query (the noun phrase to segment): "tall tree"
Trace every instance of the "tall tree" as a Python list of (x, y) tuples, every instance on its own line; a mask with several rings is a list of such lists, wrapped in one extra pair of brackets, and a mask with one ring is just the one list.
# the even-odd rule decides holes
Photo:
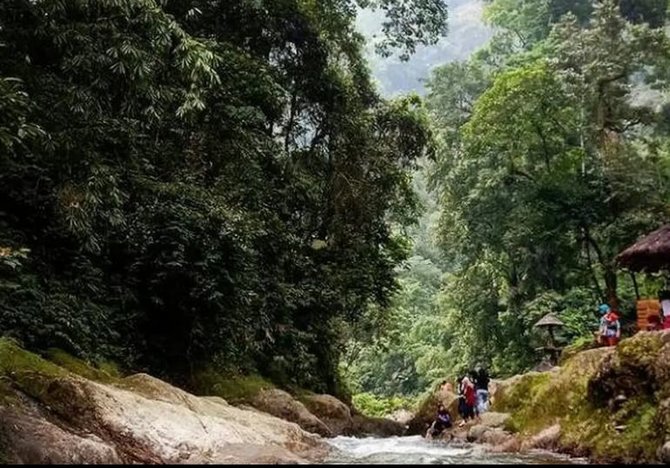
[[(338, 323), (355, 321), (371, 303), (385, 304), (396, 287), (393, 268), (406, 254), (404, 239), (390, 228), (412, 219), (415, 203), (408, 174), (417, 158), (429, 151), (432, 137), (422, 105), (415, 97), (386, 102), (375, 93), (361, 50), (362, 38), (354, 29), (355, 5), (366, 2), (289, 0), (83, 1), (35, 2), (12, 0), (0, 4), (0, 147), (9, 150), (0, 156), (0, 246), (13, 253), (29, 247), (29, 255), (1, 273), (8, 278), (0, 295), (0, 331), (17, 337), (34, 350), (57, 346), (87, 357), (103, 356), (186, 383), (204, 366), (243, 372), (260, 372), (282, 383), (300, 385), (321, 391), (339, 391), (336, 367), (343, 337)], [(446, 14), (441, 1), (397, 1), (376, 4), (389, 12), (389, 45), (407, 51), (442, 34)], [(430, 21), (408, 33), (395, 23), (430, 14)]]

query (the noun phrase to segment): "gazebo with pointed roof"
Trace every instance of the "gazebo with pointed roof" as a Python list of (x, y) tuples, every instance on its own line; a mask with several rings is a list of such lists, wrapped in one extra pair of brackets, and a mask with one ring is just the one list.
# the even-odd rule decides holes
[(533, 326), (538, 327), (547, 327), (550, 329), (554, 326), (564, 326), (564, 323), (553, 313), (548, 313)]
[(550, 362), (556, 363), (561, 350), (556, 344), (554, 333), (554, 328), (563, 327), (564, 323), (553, 313), (548, 313), (533, 325), (534, 327), (547, 329), (549, 337), (549, 342), (547, 346), (539, 348), (536, 350), (547, 352), (549, 355)]

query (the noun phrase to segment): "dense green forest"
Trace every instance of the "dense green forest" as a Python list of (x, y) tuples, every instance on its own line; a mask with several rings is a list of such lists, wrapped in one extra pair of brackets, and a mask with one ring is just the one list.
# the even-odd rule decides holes
[(347, 324), (355, 322), (372, 304), (384, 308), (396, 287), (394, 269), (410, 249), (401, 228), (415, 217), (416, 199), (411, 188), (411, 173), (418, 159), (429, 155), (434, 142), (422, 102), (410, 97), (387, 102), (376, 93), (362, 51), (364, 40), (354, 27), (357, 7), (382, 8), (387, 18), (378, 53), (408, 56), (419, 45), (433, 43), (445, 33), (447, 10), (440, 0), (5, 0), (0, 5), (0, 331), (36, 351), (57, 347), (91, 360), (111, 359), (127, 369), (142, 370), (187, 385), (204, 368), (229, 373), (259, 373), (285, 385), (295, 385), (319, 391), (340, 392), (336, 370)]
[[(468, 60), (437, 67), (429, 79), (426, 99), (438, 144), (436, 160), (421, 172), (424, 215), (414, 234), (414, 250), (406, 269), (398, 270), (402, 289), (392, 300), (389, 317), (369, 316), (349, 345), (342, 368), (356, 390), (381, 396), (416, 395), (439, 378), (452, 377), (477, 365), (487, 365), (494, 375), (507, 376), (532, 368), (543, 357), (534, 350), (544, 338), (532, 325), (548, 312), (557, 312), (565, 325), (562, 342), (590, 341), (597, 326), (596, 306), (604, 300), (618, 306), (629, 324), (634, 318), (634, 288), (629, 275), (616, 269), (615, 255), (641, 235), (667, 222), (670, 211), (670, 148), (668, 92), (670, 44), (666, 27), (667, 0), (626, 1), (554, 0), (493, 0), (486, 2), (484, 18), (496, 31), (491, 40)], [(639, 277), (641, 292), (654, 298), (660, 284), (659, 279)]]
[(596, 304), (609, 300), (631, 318), (634, 293), (630, 278), (616, 268), (614, 256), (637, 237), (667, 221), (670, 206), (670, 105), (666, 105), (670, 80), (670, 46), (666, 0), (487, 0), (484, 17), (494, 33), (490, 41), (467, 60), (438, 66), (429, 78), (425, 100), (413, 95), (384, 100), (375, 87), (365, 54), (366, 40), (355, 27), (360, 8), (384, 12), (376, 53), (402, 61), (448, 34), (446, 3), (440, 0), (6, 0), (0, 3), (0, 331), (36, 351), (58, 348), (89, 360), (111, 360), (127, 370), (142, 370), (190, 387), (204, 370), (229, 375), (259, 374), (275, 383), (337, 394), (417, 395), (434, 381), (480, 363), (501, 377), (528, 369), (539, 362), (532, 323), (551, 310), (566, 323), (564, 342), (585, 339), (594, 326)]

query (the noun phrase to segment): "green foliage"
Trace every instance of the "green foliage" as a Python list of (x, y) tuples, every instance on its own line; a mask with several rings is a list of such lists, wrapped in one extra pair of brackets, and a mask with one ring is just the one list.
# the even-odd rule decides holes
[(431, 193), (427, 190), (424, 172), (417, 172), (414, 185), (424, 210), (417, 224), (407, 231), (412, 240), (412, 256), (398, 269), (399, 287), (388, 308), (370, 307), (355, 325), (340, 366), (345, 381), (355, 393), (391, 398), (397, 395), (419, 395), (432, 380), (443, 376), (447, 368), (447, 357), (444, 352), (444, 340), (448, 332), (444, 317), (436, 301), (442, 282), (445, 264), (441, 254), (434, 241), (434, 230), (438, 218), (437, 205)]
[(237, 376), (225, 375), (214, 369), (210, 369), (198, 372), (194, 378), (194, 386), (197, 392), (203, 395), (219, 396), (232, 404), (249, 403), (252, 398), (263, 390), (270, 389), (275, 387), (272, 383), (257, 375)]
[(117, 365), (113, 362), (105, 361), (98, 363), (89, 363), (68, 354), (61, 350), (55, 349), (49, 349), (46, 354), (48, 360), (69, 371), (88, 379), (101, 382), (112, 382), (122, 377)]
[[(543, 357), (535, 349), (546, 344), (546, 332), (532, 327), (543, 316), (552, 311), (566, 324), (556, 337), (560, 345), (569, 345), (566, 356), (594, 344), (593, 333), (598, 327), (597, 304), (607, 301), (616, 304), (627, 326), (635, 320), (635, 295), (629, 275), (616, 270), (615, 256), (638, 237), (660, 225), (667, 217), (670, 197), (667, 111), (655, 104), (667, 100), (668, 39), (657, 27), (665, 21), (665, 3), (574, 0), (493, 0), (486, 5), (486, 19), (498, 29), (491, 42), (467, 61), (436, 67), (429, 82), (427, 105), (433, 120), (439, 145), (435, 163), (428, 168), (430, 195), (421, 196), (428, 210), (411, 236), (415, 246), (408, 270), (400, 273), (401, 287), (385, 317), (378, 309), (369, 310), (359, 328), (365, 332), (349, 345), (342, 368), (355, 389), (380, 395), (417, 394), (434, 379), (451, 378), (480, 364), (503, 377), (532, 368)], [(659, 279), (638, 277), (641, 294), (654, 298), (662, 284)], [(437, 272), (426, 275), (428, 265)]]
[[(628, 15), (626, 3), (563, 1), (538, 1), (495, 0), (487, 6), (487, 19), (501, 29), (489, 45), (467, 62), (437, 68), (429, 84), (428, 106), (438, 126), (440, 149), (430, 182), (438, 191), (442, 210), (439, 233), (446, 260), (453, 266), (440, 295), (439, 307), (446, 319), (445, 359), (448, 376), (481, 362), (500, 375), (510, 375), (534, 366), (540, 356), (533, 350), (547, 339), (531, 326), (547, 312), (556, 313), (566, 325), (557, 338), (564, 344), (577, 340), (590, 340), (597, 326), (596, 305), (603, 301), (616, 302), (626, 321), (634, 320), (634, 295), (629, 277), (616, 271), (615, 256), (640, 235), (660, 225), (666, 217), (669, 198), (667, 136), (657, 110), (632, 92), (647, 81), (661, 88), (667, 84), (667, 36)], [(643, 293), (656, 295), (656, 287), (642, 279)]]
[(655, 28), (662, 27), (665, 23), (668, 10), (668, 2), (665, 0), (620, 0), (619, 4), (622, 15), (631, 21), (637, 23), (641, 22), (646, 23), (650, 26)]
[(353, 405), (364, 414), (373, 417), (384, 417), (389, 415), (396, 411), (403, 409), (408, 410), (412, 410), (416, 402), (412, 399), (395, 396), (387, 398), (376, 396), (370, 393), (360, 393), (353, 396)]
[(447, 33), (447, 3), (443, 0), (356, 0), (359, 6), (375, 10), (382, 7), (385, 11), (385, 19), (381, 27), (386, 38), (376, 45), (377, 52), (384, 56), (389, 56), (395, 48), (401, 50), (400, 59), (407, 60), (411, 54), (415, 52), (417, 45), (433, 45)]
[(559, 21), (567, 14), (573, 14), (583, 22), (588, 19), (592, 11), (593, 4), (592, 0), (492, 0), (487, 7), (486, 19), (494, 25), (511, 30), (520, 35), (537, 41), (543, 39), (551, 31), (551, 26)]
[[(318, 2), (308, 0), (250, 1), (157, 1), (151, 0), (30, 2), (11, 0), (0, 6), (0, 332), (17, 338), (31, 350), (45, 350), (54, 347), (92, 362), (109, 358), (126, 368), (137, 368), (189, 385), (199, 367), (268, 375), (287, 383), (335, 393), (341, 388), (336, 374), (345, 325), (353, 322), (372, 304), (385, 305), (397, 286), (392, 270), (408, 253), (400, 227), (413, 218), (416, 206), (409, 176), (417, 158), (430, 154), (432, 136), (424, 107), (416, 96), (385, 102), (374, 91), (362, 52), (362, 39), (354, 30), (355, 0)], [(441, 35), (447, 14), (441, 1), (375, 2), (389, 14), (389, 45), (408, 51)], [(412, 17), (426, 20), (407, 29)]]

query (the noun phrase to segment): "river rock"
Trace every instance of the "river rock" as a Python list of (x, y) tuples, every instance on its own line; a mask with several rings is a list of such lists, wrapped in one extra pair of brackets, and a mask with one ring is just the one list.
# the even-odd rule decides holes
[(143, 375), (110, 383), (95, 382), (66, 371), (10, 344), (0, 342), (0, 352), (12, 357), (4, 360), (0, 372), (0, 453), (6, 463), (80, 463), (87, 464), (148, 463), (152, 464), (175, 463), (302, 463), (323, 460), (330, 448), (318, 435), (308, 433), (295, 424), (255, 410), (245, 410), (228, 405), (223, 399), (197, 397), (152, 377)]
[(558, 448), (560, 436), (560, 424), (555, 424), (543, 430), (539, 433), (526, 440), (522, 444), (522, 450), (535, 449), (554, 450)]
[(251, 464), (276, 465), (290, 464), (293, 465), (297, 464), (302, 465), (310, 462), (287, 449), (279, 446), (270, 446), (243, 444), (232, 444), (227, 447), (226, 453), (221, 453), (216, 455), (209, 460), (209, 463), (216, 464), (246, 465)]
[(17, 464), (96, 464), (117, 464), (122, 463), (122, 459), (113, 444), (107, 443), (94, 434), (80, 435), (69, 432), (46, 420), (37, 413), (23, 412), (0, 406), (0, 444), (2, 451), (3, 462), (8, 461)]
[(344, 403), (333, 396), (324, 394), (314, 394), (303, 397), (303, 401), (308, 410), (326, 424), (332, 433), (336, 435), (353, 435), (355, 432), (355, 427), (350, 408)]
[(414, 417), (414, 413), (406, 409), (400, 409), (395, 411), (388, 416), (388, 419), (390, 419), (404, 425), (409, 423), (410, 420)]
[(491, 428), (481, 424), (477, 424), (469, 428), (468, 432), (466, 437), (468, 442), (475, 442), (480, 440), (486, 431), (490, 431)]
[(405, 425), (391, 419), (370, 417), (357, 414), (353, 416), (353, 433), (357, 436), (374, 436), (383, 437), (400, 436), (404, 434), (405, 430)]
[(489, 450), (493, 452), (506, 453), (512, 453), (520, 451), (521, 447), (521, 444), (517, 436), (498, 428), (494, 428), (484, 432), (478, 442), (489, 445), (490, 446)]
[(507, 413), (503, 413), (499, 412), (490, 411), (483, 413), (480, 417), (480, 424), (489, 427), (494, 428), (503, 427), (511, 416)]
[(300, 427), (309, 432), (315, 433), (327, 437), (332, 437), (334, 434), (327, 425), (308, 410), (303, 403), (295, 399), (287, 392), (277, 389), (269, 389), (260, 391), (253, 399), (252, 405), (260, 410), (285, 420), (297, 423)]
[(436, 389), (420, 402), (418, 409), (413, 417), (407, 424), (407, 433), (414, 435), (418, 434), (423, 435), (434, 420), (436, 415), (438, 404), (444, 404), (454, 421), (458, 421), (458, 405), (459, 401), (458, 396), (451, 392), (440, 389)]

